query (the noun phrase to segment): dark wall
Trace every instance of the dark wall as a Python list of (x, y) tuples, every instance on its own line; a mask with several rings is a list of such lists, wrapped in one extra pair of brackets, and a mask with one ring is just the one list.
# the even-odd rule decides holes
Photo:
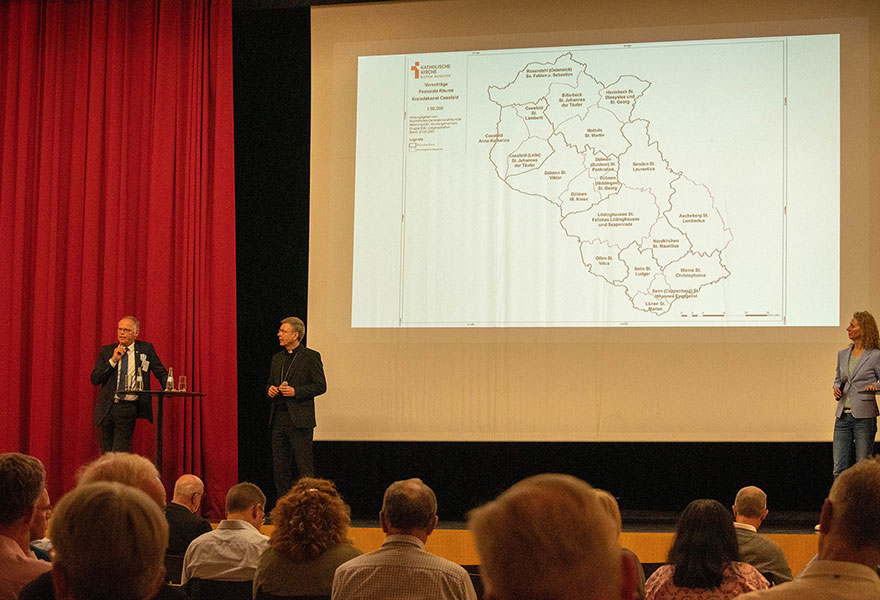
[(309, 193), (310, 62), (309, 10), (306, 6), (265, 10), (239, 10), (234, 13), (233, 34), (238, 330), (239, 479), (254, 482), (268, 493), (272, 489), (271, 454), (267, 433), (268, 413), (265, 390), (271, 355), (279, 350), (276, 334), (281, 318), (299, 315), (307, 324)]
[[(299, 315), (307, 322), (310, 100), (309, 13), (307, 7), (286, 8), (237, 10), (234, 14), (234, 72), (238, 305), (239, 425), (239, 479), (253, 481), (272, 497), (271, 453), (268, 438), (268, 405), (264, 393), (270, 356), (279, 349), (275, 335), (281, 317)], [(466, 511), (527, 475), (549, 471), (573, 473), (618, 495), (623, 509), (678, 511), (694, 498), (712, 497), (729, 506), (738, 487), (754, 483), (769, 492), (772, 510), (818, 511), (830, 483), (831, 451), (829, 443), (480, 443), (318, 442), (315, 449), (317, 474), (335, 480), (358, 518), (375, 518), (385, 486), (395, 479), (420, 476), (437, 491), (443, 519), (461, 520)]]
[(320, 475), (335, 480), (357, 518), (376, 518), (384, 489), (393, 480), (419, 476), (437, 492), (441, 519), (461, 521), (468, 510), (489, 500), (521, 478), (545, 472), (571, 473), (616, 495), (624, 511), (681, 511), (688, 502), (697, 498), (715, 498), (727, 506), (732, 505), (736, 492), (745, 485), (756, 485), (767, 491), (773, 518), (783, 511), (815, 512), (816, 519), (831, 480), (831, 448), (825, 443), (491, 443), (320, 442), (316, 447), (316, 468)]

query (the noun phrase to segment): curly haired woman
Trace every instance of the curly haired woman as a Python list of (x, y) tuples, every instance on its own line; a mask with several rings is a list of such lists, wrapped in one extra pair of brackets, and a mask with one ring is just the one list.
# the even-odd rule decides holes
[(348, 537), (350, 522), (350, 507), (342, 501), (332, 481), (315, 478), (301, 478), (277, 503), (271, 514), (275, 528), (270, 537), (269, 548), (262, 554), (254, 579), (254, 593), (261, 592), (282, 596), (330, 596), (334, 572), (339, 565), (361, 554)]

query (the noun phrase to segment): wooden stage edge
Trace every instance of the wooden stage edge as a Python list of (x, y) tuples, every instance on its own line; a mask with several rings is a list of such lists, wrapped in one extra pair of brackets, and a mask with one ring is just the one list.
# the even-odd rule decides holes
[[(444, 557), (461, 565), (477, 565), (479, 561), (470, 532), (465, 529), (437, 529), (428, 537), (427, 548), (430, 552)], [(621, 545), (634, 552), (642, 563), (664, 563), (675, 534), (668, 532), (623, 532), (620, 539)], [(769, 534), (765, 536), (780, 545), (787, 559), (793, 574), (797, 574), (818, 551), (818, 535), (810, 533), (802, 534)], [(380, 547), (385, 537), (380, 528), (364, 527), (352, 527), (350, 534), (355, 546), (366, 553)], [(264, 533), (269, 534), (274, 527), (267, 525), (262, 528)]]

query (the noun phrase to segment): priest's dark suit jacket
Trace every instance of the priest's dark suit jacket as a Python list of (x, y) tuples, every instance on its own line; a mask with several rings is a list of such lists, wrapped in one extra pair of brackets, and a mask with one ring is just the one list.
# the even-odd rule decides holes
[[(297, 358), (284, 370), (284, 360), (288, 352), (283, 350), (273, 355), (270, 368), (270, 374), (267, 388), (273, 385), (278, 386), (285, 380), (295, 389), (295, 396), (289, 397), (277, 396), (286, 400), (290, 418), (294, 427), (303, 428), (314, 428), (316, 424), (314, 397), (325, 393), (327, 386), (320, 353), (301, 344), (296, 350)], [(270, 427), (274, 416), (274, 402), (270, 409)]]

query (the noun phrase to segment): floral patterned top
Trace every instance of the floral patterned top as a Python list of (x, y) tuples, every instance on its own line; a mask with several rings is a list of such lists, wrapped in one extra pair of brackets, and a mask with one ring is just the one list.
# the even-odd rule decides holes
[(673, 583), (674, 565), (665, 565), (656, 570), (646, 582), (646, 600), (728, 600), (750, 591), (767, 589), (770, 583), (751, 565), (741, 562), (731, 562), (724, 571), (722, 583), (719, 587), (710, 589), (704, 588), (679, 588)]

